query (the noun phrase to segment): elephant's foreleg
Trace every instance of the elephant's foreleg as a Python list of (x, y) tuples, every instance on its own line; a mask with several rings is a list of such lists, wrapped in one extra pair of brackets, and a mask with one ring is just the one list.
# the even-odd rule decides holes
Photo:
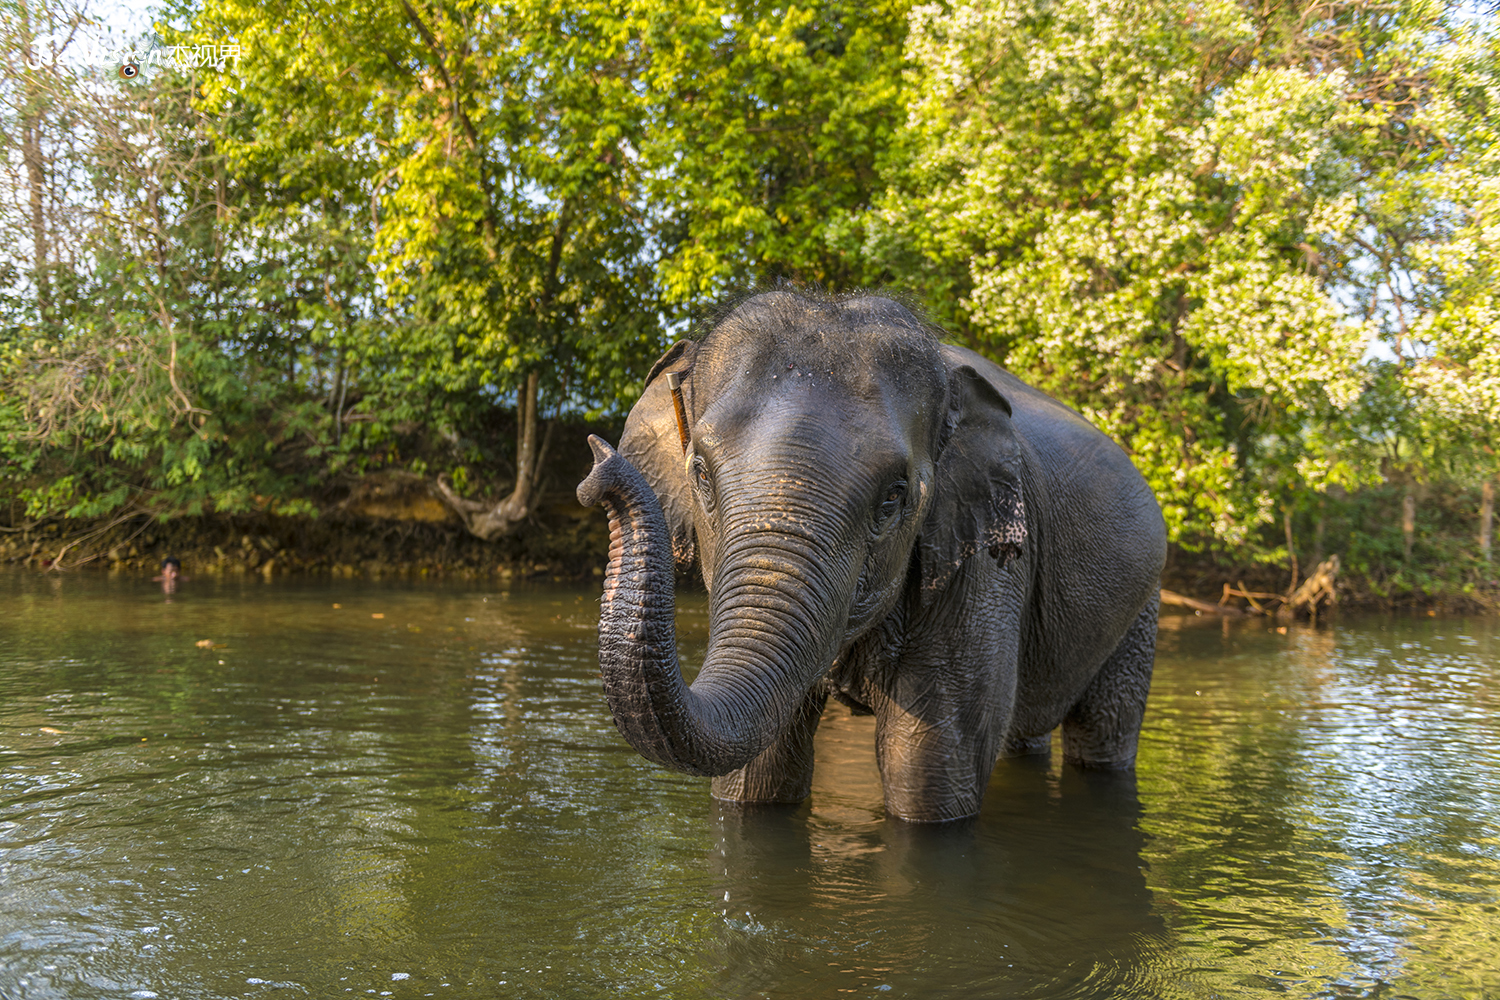
[(1047, 755), (1051, 753), (1051, 732), (1039, 736), (1029, 737), (1011, 736), (1005, 743), (1004, 753), (1008, 757)]
[(877, 707), (877, 760), (881, 773), (887, 815), (913, 822), (936, 823), (978, 815), (989, 776), (999, 753), (999, 740), (984, 727), (961, 725), (951, 705), (929, 713), (927, 704), (914, 706), (916, 712), (891, 699)]
[(810, 796), (814, 764), (814, 738), (827, 698), (828, 688), (820, 682), (810, 690), (780, 737), (767, 749), (743, 768), (713, 779), (711, 788), (713, 797), (722, 800), (749, 803), (799, 803)]
[(1065, 719), (1062, 726), (1064, 760), (1086, 766), (1124, 768), (1133, 766), (1153, 670), (1159, 603), (1155, 592)]
[(1003, 590), (998, 605), (991, 596), (998, 587), (1000, 571), (982, 563), (983, 572), (961, 579), (950, 592), (951, 606), (932, 608), (914, 623), (897, 667), (878, 681), (880, 696), (875, 700), (877, 753), (888, 815), (915, 822), (943, 822), (977, 815), (1011, 719), (1016, 678), (1018, 595)]

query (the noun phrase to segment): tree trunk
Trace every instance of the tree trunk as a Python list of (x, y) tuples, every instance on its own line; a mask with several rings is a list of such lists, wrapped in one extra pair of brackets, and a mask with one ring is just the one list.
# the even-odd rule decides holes
[(517, 398), (517, 477), (511, 494), (497, 504), (491, 506), (459, 497), (445, 476), (438, 476), (436, 490), (440, 498), (461, 517), (470, 533), (486, 541), (514, 533), (522, 522), (532, 514), (534, 496), (540, 473), (540, 466), (551, 437), (551, 427), (538, 445), (538, 417), (539, 371), (530, 372)]
[(347, 388), (345, 365), (346, 351), (340, 342), (335, 347), (335, 376), (329, 392), (329, 408), (334, 411), (335, 439), (336, 445), (341, 444), (343, 415)]
[(22, 0), (17, 6), (20, 24), (20, 38), (24, 80), (22, 106), (20, 112), (20, 145), (27, 176), (33, 267), (38, 317), (43, 326), (49, 322), (52, 310), (50, 283), (48, 271), (49, 251), (45, 206), (46, 173), (42, 145), (44, 96), (37, 84), (34, 66), (33, 32), (27, 0)]
[(1294, 544), (1294, 539), (1292, 523), (1292, 507), (1288, 505), (1283, 507), (1284, 517), (1284, 527), (1289, 558), (1291, 566), (1291, 582), (1286, 592), (1290, 594), (1297, 589), (1299, 578), (1299, 566)]
[(1481, 502), (1479, 516), (1479, 544), (1481, 559), (1485, 562), (1491, 562), (1492, 552), (1494, 501), (1494, 477), (1487, 477), (1483, 482), (1481, 488)]
[(1245, 612), (1236, 607), (1225, 604), (1213, 604), (1193, 598), (1169, 590), (1161, 589), (1159, 593), (1161, 604), (1186, 607), (1196, 611), (1228, 617), (1244, 617)]
[(1314, 528), (1314, 535), (1313, 552), (1309, 562), (1315, 566), (1322, 562), (1324, 555), (1324, 547), (1326, 523), (1326, 497), (1320, 499)]
[(1409, 486), (1403, 498), (1402, 515), (1403, 544), (1404, 560), (1410, 561), (1415, 535), (1416, 497)]

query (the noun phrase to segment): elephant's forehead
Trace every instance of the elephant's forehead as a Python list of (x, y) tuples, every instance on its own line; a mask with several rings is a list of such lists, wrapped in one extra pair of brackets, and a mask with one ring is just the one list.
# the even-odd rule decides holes
[(703, 367), (707, 380), (722, 385), (741, 380), (765, 383), (797, 377), (842, 384), (852, 398), (871, 397), (895, 391), (910, 396), (941, 395), (946, 385), (946, 369), (939, 344), (903, 306), (879, 296), (865, 296), (835, 301), (819, 301), (783, 291), (760, 295), (744, 303), (714, 329), (704, 342), (694, 367)]
[(694, 434), (704, 448), (726, 455), (775, 457), (785, 462), (800, 455), (802, 463), (827, 467), (859, 463), (904, 463), (910, 456), (915, 422), (911, 415), (889, 398), (855, 400), (838, 384), (815, 385), (809, 375), (804, 382), (762, 391), (731, 392), (721, 396), (705, 411)]
[(759, 384), (764, 389), (773, 387), (768, 383), (780, 382), (784, 385), (839, 386), (852, 398), (876, 398), (895, 392), (920, 394), (923, 389), (939, 390), (946, 380), (941, 354), (890, 350), (836, 351), (820, 350), (824, 342), (800, 343), (779, 338), (741, 343), (733, 352), (711, 356), (705, 368), (710, 380), (723, 386), (730, 383), (747, 382)]
[(782, 349), (758, 351), (724, 359), (694, 373), (708, 406), (736, 411), (742, 420), (758, 412), (793, 412), (819, 418), (883, 422), (903, 429), (923, 422), (941, 407), (944, 397), (944, 379), (941, 371), (928, 374), (912, 364), (901, 365), (884, 358), (836, 363)]

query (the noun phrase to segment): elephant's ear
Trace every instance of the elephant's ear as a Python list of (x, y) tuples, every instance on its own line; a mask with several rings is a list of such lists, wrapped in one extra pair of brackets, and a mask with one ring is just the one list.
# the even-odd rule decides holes
[(1020, 446), (1012, 424), (1010, 403), (972, 367), (964, 364), (950, 374), (947, 411), (940, 435), (933, 501), (921, 531), (920, 550), (923, 603), (945, 590), (961, 563), (983, 550), (1003, 565), (1019, 556), (1028, 535), (1022, 494)]
[[(679, 572), (687, 572), (694, 562), (695, 552), (692, 503), (673, 404), (665, 373), (690, 373), (697, 346), (694, 342), (684, 340), (676, 343), (658, 360), (649, 373), (645, 390), (629, 414), (618, 449), (642, 474), (661, 502), (672, 540), (674, 561)], [(681, 386), (690, 421), (694, 412), (691, 379), (685, 376)]]

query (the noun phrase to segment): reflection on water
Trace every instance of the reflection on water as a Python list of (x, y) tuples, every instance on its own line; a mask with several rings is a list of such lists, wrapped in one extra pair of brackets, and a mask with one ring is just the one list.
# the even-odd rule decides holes
[(1392, 990), (1419, 997), (1491, 996), (1500, 991), (1500, 701), (1500, 647), (1493, 622), (1375, 619), (1324, 630), (1292, 629), (1285, 636), (1251, 627), (1222, 634), (1196, 629), (1163, 633), (1168, 653), (1153, 695), (1154, 716), (1140, 774), (1148, 811), (1145, 827), (1159, 838), (1149, 853), (1154, 885), (1174, 899), (1172, 928), (1222, 965), (1213, 982), (1313, 995), (1371, 996)]
[(824, 725), (813, 808), (799, 812), (721, 807), (713, 825), (725, 892), (719, 909), (726, 923), (762, 946), (750, 955), (738, 934), (726, 942), (717, 993), (724, 996), (869, 994), (925, 996), (1116, 996), (1138, 987), (1164, 926), (1154, 910), (1141, 865), (1140, 807), (1133, 775), (1051, 771), (1044, 761), (1003, 761), (979, 820), (927, 828), (881, 821), (878, 777), (871, 756), (873, 720), (836, 713)]
[[(884, 821), (870, 722), (832, 706), (820, 731), (814, 797), (799, 809), (732, 809), (709, 800), (705, 781), (668, 773), (641, 759), (615, 734), (597, 684), (592, 590), (188, 581), (168, 600), (152, 582), (0, 573), (0, 998), (341, 996), (560, 997), (1234, 997), (1500, 996), (1500, 642), (1490, 621), (1374, 619), (1317, 629), (1168, 619), (1136, 776), (1083, 773), (1053, 761), (1002, 761), (979, 820), (933, 829)], [(682, 608), (683, 656), (700, 659), (707, 624), (701, 599)]]

